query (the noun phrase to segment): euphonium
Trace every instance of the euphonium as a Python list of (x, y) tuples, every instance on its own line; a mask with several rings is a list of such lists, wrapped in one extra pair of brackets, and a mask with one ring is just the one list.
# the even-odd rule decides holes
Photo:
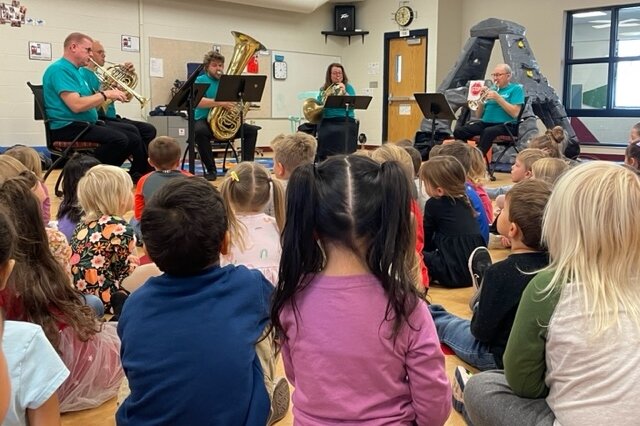
[(302, 108), (305, 119), (313, 124), (319, 123), (322, 117), (325, 102), (328, 96), (340, 96), (346, 94), (345, 90), (341, 87), (339, 83), (333, 83), (322, 92), (322, 100), (321, 102), (314, 98), (307, 98), (303, 103)]
[[(229, 140), (236, 134), (240, 127), (241, 123), (241, 112), (245, 115), (249, 108), (248, 102), (243, 105), (238, 103), (235, 108), (229, 110), (222, 107), (212, 107), (208, 115), (208, 119), (210, 127), (215, 138), (221, 140)], [(237, 75), (241, 74), (251, 57), (258, 51), (267, 49), (260, 42), (245, 34), (238, 32), (232, 31), (235, 41), (234, 51), (225, 74), (232, 75)]]
[[(88, 58), (96, 66), (96, 75), (101, 82), (100, 90), (106, 90), (117, 89), (127, 93), (127, 102), (134, 98), (139, 102), (142, 109), (149, 102), (148, 98), (143, 97), (134, 91), (135, 87), (137, 86), (138, 78), (136, 73), (127, 69), (124, 65), (112, 63), (111, 67), (105, 68), (97, 64), (93, 58)], [(100, 107), (105, 111), (113, 100), (107, 99)]]
[(479, 106), (485, 102), (489, 92), (489, 90), (496, 90), (496, 88), (495, 84), (492, 84), (491, 87), (485, 87), (482, 92), (479, 98), (475, 100), (469, 100), (468, 102), (468, 106), (470, 110), (476, 111), (479, 107)]

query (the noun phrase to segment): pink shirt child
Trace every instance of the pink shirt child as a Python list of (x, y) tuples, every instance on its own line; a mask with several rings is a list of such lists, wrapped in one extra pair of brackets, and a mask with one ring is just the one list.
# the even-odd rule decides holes
[(410, 316), (411, 327), (404, 325), (395, 340), (390, 338), (392, 322), (383, 322), (388, 299), (381, 285), (373, 275), (361, 275), (341, 277), (318, 275), (296, 298), (299, 317), (295, 316), (291, 305), (285, 307), (281, 314), (282, 325), (288, 339), (283, 339), (282, 354), (287, 377), (295, 388), (293, 395), (293, 413), (297, 424), (314, 425), (361, 424), (374, 425), (442, 425), (447, 420), (451, 406), (451, 390), (444, 366), (444, 359), (433, 322), (425, 303), (421, 302)]

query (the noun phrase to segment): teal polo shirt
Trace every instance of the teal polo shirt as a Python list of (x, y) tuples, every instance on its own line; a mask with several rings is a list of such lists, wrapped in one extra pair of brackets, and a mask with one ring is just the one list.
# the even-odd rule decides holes
[[(508, 114), (495, 100), (486, 100), (481, 121), (488, 123), (501, 123), (516, 122), (517, 119)], [(513, 105), (523, 105), (525, 97), (523, 88), (520, 84), (510, 83), (508, 85), (497, 90), (498, 94), (508, 102)]]
[[(205, 98), (215, 99), (218, 90), (219, 80), (211, 77), (205, 72), (196, 78), (196, 83), (209, 84), (209, 86), (204, 95)], [(207, 119), (209, 112), (211, 108), (195, 108), (194, 118), (197, 120)]]
[[(345, 118), (345, 110), (342, 108), (323, 108), (323, 118), (334, 118), (338, 117)], [(355, 96), (356, 94), (354, 87), (350, 84), (348, 82), (345, 86), (345, 88), (347, 95)], [(354, 111), (351, 107), (348, 112), (348, 116), (351, 118), (355, 117)], [(322, 93), (320, 93), (318, 97), (318, 101), (322, 101)]]
[(95, 93), (91, 88), (77, 67), (65, 58), (63, 57), (49, 65), (46, 70), (43, 77), (43, 87), (45, 107), (46, 113), (50, 120), (50, 128), (53, 130), (62, 128), (68, 125), (73, 121), (84, 121), (95, 123), (98, 119), (98, 115), (95, 108), (79, 113), (75, 113), (69, 109), (60, 96), (61, 92), (75, 92), (80, 94), (80, 96), (89, 96)]
[[(93, 93), (100, 92), (101, 82), (94, 71), (86, 67), (80, 68), (80, 72), (87, 82), (89, 86), (93, 91)], [(106, 113), (103, 115), (109, 118), (116, 118), (116, 112), (114, 102), (110, 102), (107, 109)], [(101, 109), (97, 112), (101, 115)]]

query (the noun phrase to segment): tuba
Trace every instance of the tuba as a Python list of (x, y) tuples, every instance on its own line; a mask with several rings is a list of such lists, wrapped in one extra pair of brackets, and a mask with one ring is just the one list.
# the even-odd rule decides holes
[(306, 120), (313, 124), (318, 124), (322, 117), (325, 103), (328, 96), (340, 96), (346, 94), (345, 90), (340, 87), (338, 83), (333, 83), (322, 92), (322, 100), (321, 102), (314, 98), (308, 98), (304, 101), (302, 106), (303, 114)]
[[(208, 119), (210, 127), (215, 138), (221, 140), (229, 140), (236, 134), (241, 125), (241, 114), (247, 114), (250, 105), (248, 102), (243, 105), (239, 102), (233, 109), (229, 110), (222, 107), (214, 107), (209, 110)], [(250, 59), (257, 51), (267, 50), (262, 44), (248, 35), (238, 32), (232, 31), (235, 41), (234, 51), (226, 72), (229, 75), (237, 75), (241, 74)]]
[[(134, 91), (138, 82), (138, 78), (136, 73), (125, 68), (124, 65), (112, 63), (107, 69), (96, 63), (92, 58), (88, 58), (96, 66), (96, 75), (101, 82), (100, 90), (106, 90), (117, 89), (127, 93), (127, 102), (131, 101), (134, 97), (139, 102), (142, 109), (150, 100), (143, 97)], [(109, 105), (114, 100), (108, 99), (101, 104), (100, 108), (106, 111)]]

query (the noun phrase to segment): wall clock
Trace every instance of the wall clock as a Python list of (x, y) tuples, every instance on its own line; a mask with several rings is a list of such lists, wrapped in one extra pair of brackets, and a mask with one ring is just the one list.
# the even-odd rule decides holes
[(415, 16), (413, 9), (409, 6), (404, 5), (399, 7), (395, 13), (394, 18), (397, 24), (402, 27), (406, 27), (411, 24)]
[(277, 61), (273, 63), (273, 78), (277, 80), (283, 80), (287, 78), (287, 63), (283, 61)]

